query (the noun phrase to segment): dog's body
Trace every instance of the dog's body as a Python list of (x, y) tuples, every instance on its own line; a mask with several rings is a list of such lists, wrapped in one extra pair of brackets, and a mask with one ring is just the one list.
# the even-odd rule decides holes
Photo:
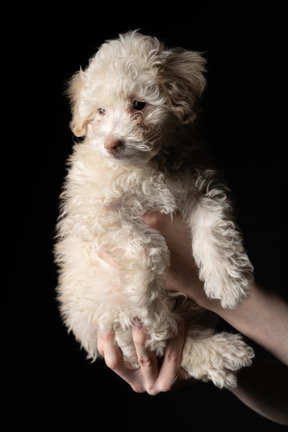
[(73, 105), (72, 128), (76, 136), (86, 136), (83, 142), (75, 145), (62, 197), (62, 213), (58, 225), (58, 240), (56, 246), (56, 258), (60, 268), (58, 292), (65, 323), (93, 359), (97, 358), (97, 337), (100, 331), (113, 330), (125, 358), (137, 368), (137, 360), (131, 337), (131, 328), (135, 319), (141, 320), (148, 334), (148, 344), (159, 356), (163, 355), (168, 340), (176, 334), (179, 315), (185, 320), (187, 334), (181, 364), (193, 377), (206, 381), (210, 379), (219, 387), (236, 385), (235, 371), (252, 363), (253, 350), (244, 343), (239, 335), (224, 332), (216, 334), (212, 326), (205, 324), (205, 314), (190, 300), (180, 301), (165, 290), (161, 276), (169, 263), (169, 252), (164, 239), (157, 231), (145, 225), (142, 218), (145, 213), (157, 211), (170, 215), (180, 212), (191, 228), (192, 250), (208, 297), (221, 300), (223, 307), (236, 307), (247, 294), (253, 269), (243, 248), (241, 236), (232, 218), (232, 208), (224, 185), (219, 182), (217, 173), (210, 169), (186, 166), (185, 162), (194, 149), (190, 124), (195, 118), (198, 101), (205, 85), (203, 59), (199, 54), (180, 49), (168, 50), (156, 39), (132, 32), (102, 45), (86, 70), (74, 75), (69, 90)]

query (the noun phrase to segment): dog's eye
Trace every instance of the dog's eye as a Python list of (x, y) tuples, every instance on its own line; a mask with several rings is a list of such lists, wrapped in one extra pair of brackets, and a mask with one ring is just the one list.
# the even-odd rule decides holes
[(98, 111), (99, 114), (103, 116), (104, 114), (105, 116), (106, 112), (104, 108), (99, 108)]
[(133, 101), (133, 108), (136, 110), (143, 110), (145, 108), (146, 104), (145, 102), (138, 101), (134, 100), (136, 101)]

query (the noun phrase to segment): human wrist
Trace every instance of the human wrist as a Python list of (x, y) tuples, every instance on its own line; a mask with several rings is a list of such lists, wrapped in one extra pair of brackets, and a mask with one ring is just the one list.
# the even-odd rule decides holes
[(223, 309), (219, 300), (208, 298), (203, 288), (203, 293), (200, 294), (194, 297), (194, 299), (199, 306), (205, 309), (215, 313), (219, 315), (221, 315), (221, 310)]
[(178, 274), (176, 279), (169, 278), (169, 284), (172, 290), (176, 289), (174, 290), (181, 292), (194, 301), (202, 308), (209, 310), (213, 312), (218, 313), (218, 311), (221, 307), (220, 301), (214, 299), (208, 298), (205, 292), (204, 288), (204, 284), (197, 278), (191, 278), (188, 282), (185, 278), (181, 279)]

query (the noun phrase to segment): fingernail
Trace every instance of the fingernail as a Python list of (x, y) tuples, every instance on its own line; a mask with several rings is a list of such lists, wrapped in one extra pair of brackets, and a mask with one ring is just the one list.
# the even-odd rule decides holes
[(141, 321), (140, 319), (136, 317), (136, 318), (133, 319), (133, 326), (135, 330), (141, 330), (143, 326)]

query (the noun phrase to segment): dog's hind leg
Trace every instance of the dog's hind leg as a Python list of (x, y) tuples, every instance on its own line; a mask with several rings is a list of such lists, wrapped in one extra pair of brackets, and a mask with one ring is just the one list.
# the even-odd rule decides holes
[(57, 289), (58, 300), (60, 304), (61, 315), (69, 331), (73, 331), (76, 338), (87, 352), (89, 358), (96, 359), (98, 355), (97, 350), (97, 340), (99, 332), (113, 330), (115, 322), (124, 307), (121, 289), (121, 282), (118, 276), (118, 271), (99, 257), (93, 247), (93, 243), (83, 241), (78, 237), (70, 236), (58, 242), (57, 247), (57, 260), (60, 265), (59, 283)]
[(211, 330), (198, 329), (192, 330), (187, 334), (183, 351), (181, 366), (193, 377), (206, 382), (210, 380), (219, 388), (228, 387), (235, 387), (237, 384), (236, 373), (240, 368), (250, 366), (255, 353), (252, 348), (245, 344), (240, 335), (225, 332), (219, 333), (215, 333)]
[(172, 312), (174, 300), (166, 294), (164, 281), (162, 275), (165, 269), (169, 264), (169, 250), (163, 237), (156, 231), (147, 227), (143, 225), (145, 229), (145, 237), (140, 226), (136, 231), (135, 226), (126, 227), (126, 246), (123, 239), (121, 256), (116, 258), (121, 280), (123, 284), (123, 295), (127, 302), (127, 306), (130, 311), (131, 319), (136, 318), (141, 321), (149, 336), (147, 342), (147, 346), (161, 356), (164, 352), (166, 346), (167, 340), (177, 333), (177, 316)]

